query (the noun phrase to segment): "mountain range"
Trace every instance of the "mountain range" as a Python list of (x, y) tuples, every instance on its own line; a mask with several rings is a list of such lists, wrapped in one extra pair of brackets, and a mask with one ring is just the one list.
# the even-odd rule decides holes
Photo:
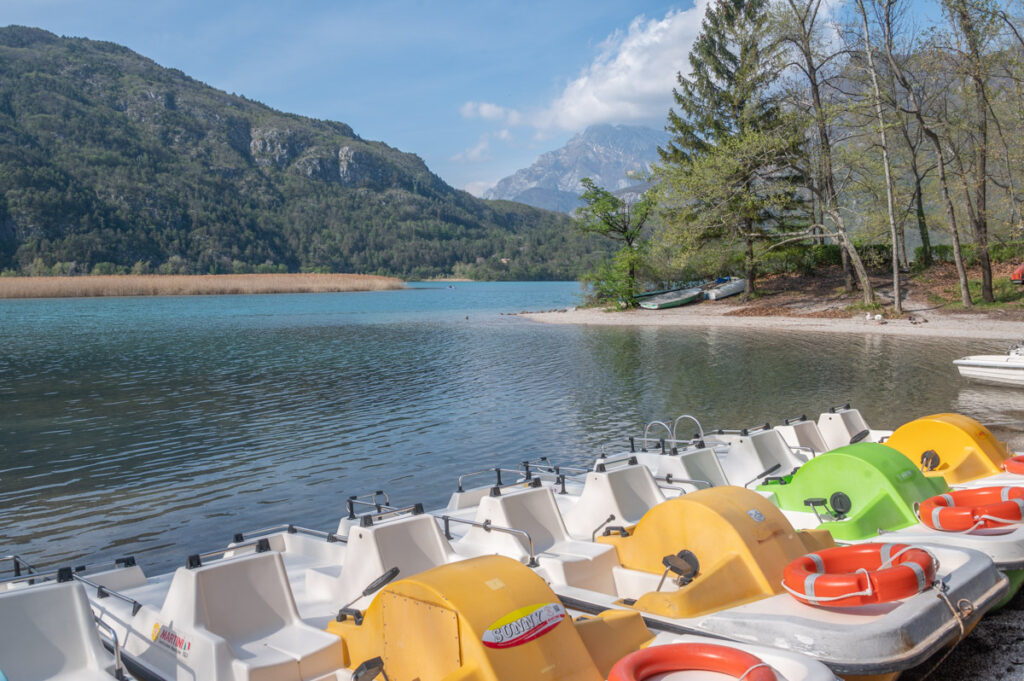
[(598, 185), (610, 191), (626, 190), (643, 182), (642, 177), (658, 158), (657, 148), (667, 144), (670, 136), (665, 132), (641, 126), (613, 125), (592, 125), (584, 131), (572, 137), (564, 147), (541, 155), (533, 164), (503, 179), (483, 194), (484, 198), (511, 200), (546, 209), (569, 213), (580, 205), (579, 196), (582, 191), (580, 180), (587, 176)]
[(0, 29), (0, 269), (12, 273), (71, 273), (119, 271), (185, 273), (268, 271), (327, 271), (390, 274), (410, 278), (449, 275), (496, 279), (575, 278), (608, 251), (607, 244), (574, 231), (566, 215), (505, 201), (485, 201), (448, 186), (415, 155), (358, 136), (349, 125), (280, 112), (252, 100), (215, 89), (114, 43), (60, 37), (39, 29), (13, 26)]

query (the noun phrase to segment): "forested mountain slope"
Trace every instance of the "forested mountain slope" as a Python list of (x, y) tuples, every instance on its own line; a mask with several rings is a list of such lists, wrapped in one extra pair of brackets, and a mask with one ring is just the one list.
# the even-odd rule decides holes
[(408, 277), (454, 274), (484, 278), (572, 278), (586, 268), (605, 246), (576, 234), (566, 216), (504, 201), (483, 201), (447, 185), (416, 156), (360, 137), (348, 125), (279, 112), (245, 98), (224, 93), (112, 43), (59, 37), (36, 28), (0, 27), (0, 268), (25, 273), (106, 271), (115, 268), (178, 273), (266, 270), (313, 270), (391, 274)]

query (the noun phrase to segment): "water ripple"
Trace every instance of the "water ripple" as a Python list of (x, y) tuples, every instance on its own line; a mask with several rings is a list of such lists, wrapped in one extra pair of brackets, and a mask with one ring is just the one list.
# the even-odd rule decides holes
[(993, 392), (961, 382), (949, 362), (959, 355), (989, 350), (954, 341), (724, 330), (547, 327), (501, 316), (497, 312), (572, 305), (573, 287), (565, 284), (480, 284), (383, 294), (0, 302), (0, 543), (0, 551), (16, 551), (41, 564), (108, 558), (134, 551), (152, 572), (177, 565), (188, 552), (222, 546), (234, 532), (286, 522), (333, 530), (349, 495), (385, 488), (396, 503), (444, 504), (460, 473), (545, 455), (576, 462), (624, 445), (648, 421), (692, 413), (710, 428), (816, 412), (828, 405), (852, 400), (871, 422), (884, 426), (936, 411), (961, 410), (1020, 438), (1024, 402), (1012, 391)]

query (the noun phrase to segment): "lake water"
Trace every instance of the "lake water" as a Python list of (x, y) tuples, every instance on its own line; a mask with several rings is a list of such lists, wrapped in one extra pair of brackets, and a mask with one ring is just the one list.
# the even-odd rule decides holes
[(1024, 391), (971, 385), (958, 377), (950, 360), (965, 354), (1003, 350), (1006, 343), (725, 329), (607, 328), (542, 325), (507, 313), (565, 307), (579, 302), (576, 283), (415, 284), (403, 291), (340, 294), (0, 301), (0, 555), (17, 552), (42, 567), (135, 554), (150, 574), (181, 564), (186, 554), (221, 547), (237, 532), (286, 522), (333, 531), (348, 496), (384, 489), (395, 504), (443, 505), (461, 473), (547, 454), (563, 464), (620, 449), (650, 421), (692, 413), (708, 428), (749, 426), (852, 401), (876, 427), (890, 427), (927, 413), (960, 410), (993, 427), (997, 435), (1020, 446)]

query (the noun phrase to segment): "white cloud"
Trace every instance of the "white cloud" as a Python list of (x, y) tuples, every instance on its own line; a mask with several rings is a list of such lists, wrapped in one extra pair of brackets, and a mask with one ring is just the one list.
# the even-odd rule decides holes
[(451, 160), (456, 161), (460, 161), (477, 162), (486, 160), (490, 158), (490, 142), (488, 134), (484, 134), (479, 139), (477, 144), (453, 156)]
[(466, 191), (477, 197), (482, 197), (485, 191), (491, 188), (496, 183), (487, 181), (474, 181), (466, 184), (463, 188)]
[(700, 30), (708, 0), (698, 0), (692, 9), (671, 11), (662, 19), (647, 20), (643, 15), (634, 18), (626, 32), (618, 31), (604, 41), (597, 57), (575, 79), (568, 83), (560, 96), (541, 112), (531, 117), (531, 123), (540, 130), (578, 130), (592, 124), (606, 122), (621, 122), (663, 119), (672, 103), (672, 90), (676, 85), (676, 72), (689, 70), (688, 54)]
[(477, 102), (469, 101), (460, 106), (460, 114), (466, 119), (479, 118), (486, 120), (503, 121), (510, 125), (515, 125), (522, 121), (522, 115), (517, 111), (513, 109), (509, 109), (493, 103), (487, 102)]

